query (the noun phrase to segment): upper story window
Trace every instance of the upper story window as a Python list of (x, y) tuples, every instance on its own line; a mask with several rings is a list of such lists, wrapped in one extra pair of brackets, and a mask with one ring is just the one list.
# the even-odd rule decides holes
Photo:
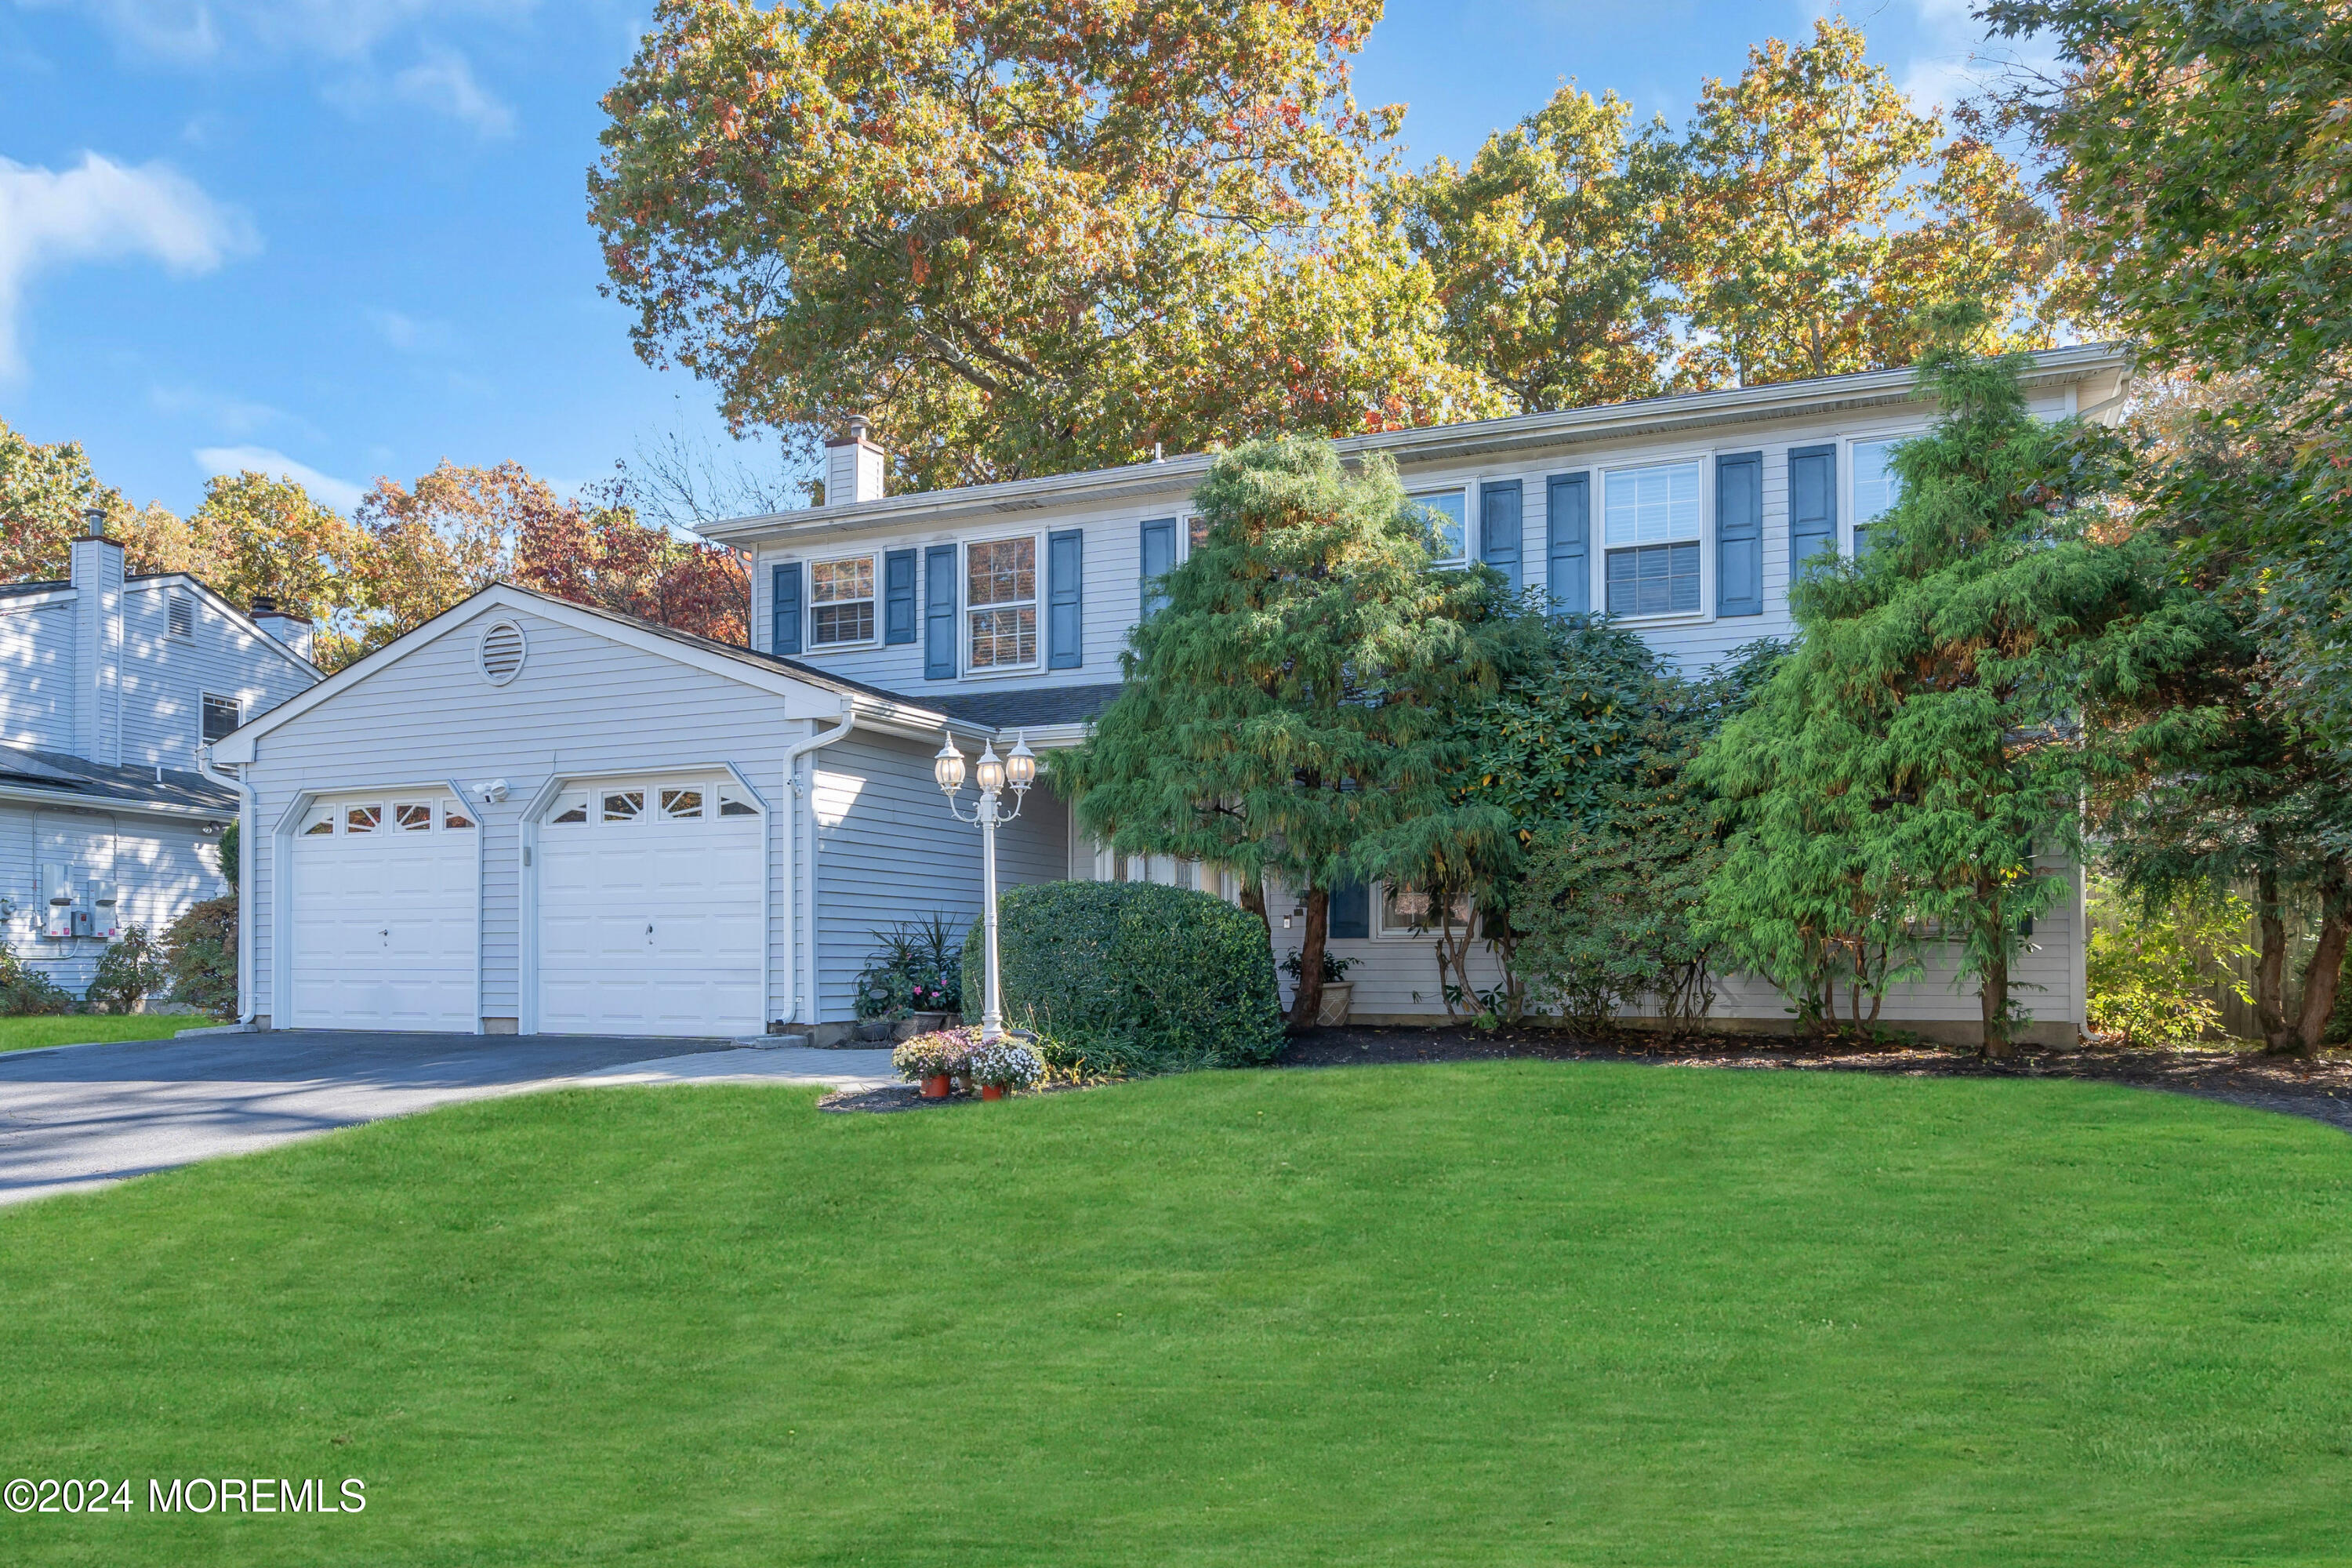
[(836, 647), (868, 642), (876, 637), (875, 559), (867, 555), (810, 563), (810, 639), (812, 647)]
[(203, 741), (207, 743), (220, 741), (241, 725), (241, 702), (236, 699), (205, 692), (202, 696), (201, 725)]
[(1461, 488), (1444, 490), (1416, 493), (1408, 497), (1409, 502), (1421, 512), (1430, 531), (1429, 546), (1433, 563), (1444, 566), (1459, 566), (1467, 563), (1467, 490)]
[(1867, 552), (1870, 524), (1898, 503), (1901, 498), (1901, 480), (1889, 463), (1899, 438), (1870, 442), (1856, 442), (1852, 449), (1853, 554), (1858, 558)]
[(1606, 610), (1610, 616), (1651, 616), (1697, 612), (1701, 608), (1700, 468), (1695, 462), (1610, 471), (1605, 474), (1604, 535), (1606, 550)]
[(194, 616), (194, 602), (187, 594), (175, 590), (166, 590), (167, 626), (168, 635), (173, 638), (185, 640), (193, 637)]
[(1018, 668), (1037, 663), (1037, 542), (1034, 535), (1016, 538), (974, 542), (966, 547), (966, 603), (968, 664), (971, 670)]

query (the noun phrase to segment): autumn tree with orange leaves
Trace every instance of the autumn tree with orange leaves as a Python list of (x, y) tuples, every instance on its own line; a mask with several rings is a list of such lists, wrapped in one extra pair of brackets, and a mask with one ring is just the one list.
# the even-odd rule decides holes
[(1365, 200), (1402, 110), (1359, 107), (1349, 70), (1381, 8), (1375, 0), (1197, 0), (1165, 6), (1094, 0), (1045, 6), (998, 0), (884, 0), (855, 5), (662, 0), (635, 60), (604, 101), (611, 118), (590, 191), (613, 292), (635, 311), (638, 351), (712, 381), (731, 426), (772, 426), (807, 443), (853, 413), (866, 416), (897, 466), (897, 483), (925, 489), (1130, 462), (1272, 428), (1336, 434), (1502, 413), (1507, 405), (1448, 355), (1430, 273)]

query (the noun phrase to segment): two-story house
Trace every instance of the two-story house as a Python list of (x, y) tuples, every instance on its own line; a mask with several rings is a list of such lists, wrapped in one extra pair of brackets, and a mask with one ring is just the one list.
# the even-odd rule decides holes
[[(1122, 644), (1194, 537), (1188, 500), (1212, 462), (1201, 454), (1104, 470), (893, 497), (884, 493), (885, 456), (855, 429), (831, 447), (825, 507), (728, 521), (706, 531), (751, 555), (753, 648), (733, 648), (504, 587), (489, 590), (237, 732), (215, 752), (249, 793), (251, 1016), (289, 1024), (713, 1035), (847, 1023), (876, 929), (933, 911), (968, 918), (980, 900), (977, 836), (949, 816), (929, 768), (944, 731), (968, 751), (1023, 735), (1043, 753), (1074, 742), (1117, 689)], [(1568, 611), (1609, 614), (1685, 667), (1700, 667), (1759, 637), (1788, 635), (1790, 567), (1823, 550), (1853, 552), (1893, 497), (1885, 454), (1933, 416), (1909, 371), (1887, 371), (1355, 437), (1340, 449), (1393, 455), (1412, 496), (1443, 517), (1454, 561), (1481, 560)], [(1357, 958), (1357, 1016), (1418, 1020), (1444, 1014), (1435, 960), (1410, 890), (1369, 887), (1334, 897), (1336, 950)], [(1139, 879), (1202, 885), (1198, 868), (1100, 853), (1043, 787), (1000, 841), (1005, 879)], [(2018, 976), (2042, 1034), (2069, 1038), (2084, 1007), (2080, 909), (2042, 921)], [(2115, 406), (2127, 369), (2120, 350), (2091, 345), (2040, 353), (2025, 377), (2036, 408), (2050, 418)], [(1956, 1036), (1974, 1027), (1977, 1002), (1934, 975), (1889, 997), (1888, 1021)], [(1735, 978), (1722, 988), (1717, 1014), (1767, 1028), (1786, 1025), (1785, 1004), (1768, 985)], [(1269, 889), (1276, 945), (1297, 942), (1294, 889)]]
[(0, 584), (0, 895), (11, 910), (4, 930), (11, 951), (72, 993), (85, 987), (108, 941), (131, 924), (160, 933), (194, 902), (226, 891), (217, 856), (220, 833), (236, 816), (236, 791), (201, 773), (201, 748), (320, 679), (310, 659), (310, 623), (260, 604), (247, 616), (185, 574), (126, 576), (123, 550), (93, 515), (89, 535), (71, 544), (68, 580)]

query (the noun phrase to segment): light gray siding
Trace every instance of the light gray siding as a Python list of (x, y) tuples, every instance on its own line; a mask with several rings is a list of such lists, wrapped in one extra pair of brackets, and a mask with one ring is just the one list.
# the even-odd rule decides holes
[[(282, 882), (272, 829), (301, 794), (453, 781), (463, 786), (504, 778), (509, 798), (494, 805), (473, 794), (483, 833), (482, 1009), (485, 1017), (520, 1016), (520, 824), (524, 811), (548, 780), (677, 766), (733, 763), (768, 805), (772, 948), (781, 952), (782, 868), (783, 752), (809, 726), (784, 717), (782, 698), (551, 619), (493, 608), (452, 627), (430, 643), (261, 737), (247, 776), (258, 793), (253, 968), (257, 1010), (269, 1012), (277, 961), (272, 903)], [(529, 653), (521, 672), (505, 686), (490, 686), (476, 668), (478, 637), (491, 622), (510, 617), (524, 627)], [(792, 986), (789, 968), (771, 962), (771, 1016)]]
[(45, 912), (38, 868), (47, 863), (73, 867), (77, 880), (112, 881), (121, 889), (123, 924), (142, 926), (157, 937), (193, 903), (229, 890), (219, 874), (218, 840), (196, 824), (133, 812), (0, 803), (0, 893), (15, 909), (5, 928), (7, 944), (18, 956), (77, 995), (85, 988), (107, 943), (98, 939), (50, 939), (41, 935)]
[[(124, 642), (121, 685), (122, 761), (129, 765), (193, 769), (201, 738), (202, 696), (207, 693), (237, 700), (244, 721), (256, 718), (312, 685), (318, 676), (272, 638), (252, 630), (216, 607), (206, 595), (168, 578), (133, 581), (124, 594)], [(169, 636), (169, 604), (176, 595), (191, 602), (191, 636), (183, 639)]]
[(44, 750), (70, 752), (73, 741), (74, 627), (75, 602), (69, 592), (28, 607), (13, 607), (0, 599), (0, 742)]
[[(872, 932), (938, 911), (964, 930), (982, 908), (982, 848), (980, 830), (952, 818), (930, 770), (935, 745), (859, 732), (816, 753), (818, 1021), (841, 1021), (855, 1017), (854, 983), (876, 948)], [(1003, 886), (1061, 879), (1068, 875), (1066, 810), (1042, 784), (1032, 790), (1020, 817), (998, 832), (999, 876)], [(962, 802), (969, 812), (973, 795), (967, 786)]]

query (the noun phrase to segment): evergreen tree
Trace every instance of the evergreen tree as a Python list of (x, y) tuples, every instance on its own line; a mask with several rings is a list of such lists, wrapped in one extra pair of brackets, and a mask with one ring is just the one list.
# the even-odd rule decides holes
[(1126, 685), (1086, 744), (1056, 759), (1053, 774), (1087, 831), (1119, 852), (1171, 855), (1233, 868), (1263, 919), (1263, 879), (1275, 877), (1304, 892), (1303, 969), (1290, 1019), (1311, 1023), (1319, 1005), (1330, 888), (1423, 866), (1446, 876), (1475, 855), (1497, 853), (1510, 818), (1498, 805), (1454, 799), (1448, 786), (1465, 754), (1458, 712), (1493, 691), (1528, 655), (1521, 621), (1504, 612), (1498, 580), (1488, 570), (1432, 571), (1426, 515), (1409, 504), (1388, 458), (1368, 458), (1351, 473), (1327, 442), (1286, 437), (1253, 443), (1221, 457), (1194, 497), (1206, 534), (1161, 584), (1166, 603), (1135, 629), (1122, 664)]
[[(1842, 978), (1853, 1016), (1939, 943), (1979, 990), (1984, 1051), (2006, 1056), (2016, 1016), (2010, 973), (2033, 921), (2073, 892), (2066, 866), (2083, 856), (2081, 799), (2107, 763), (2084, 721), (2092, 708), (2144, 690), (2153, 673), (2190, 658), (2200, 637), (2194, 597), (2169, 582), (2164, 542), (2148, 534), (2095, 534), (2099, 513), (2081, 502), (2114, 479), (2116, 444), (2102, 431), (2038, 421), (2026, 407), (2013, 359), (1979, 359), (1947, 345), (1922, 364), (1922, 383), (1939, 406), (1933, 429), (1896, 449), (1903, 495), (1860, 561), (1812, 571), (1790, 595), (1801, 641), (1748, 711), (1734, 720), (1693, 772), (1727, 799), (1726, 861), (1710, 882), (1703, 923), (1737, 963), (1774, 980), (1808, 1013), (1829, 1014)], [(1945, 320), (1950, 340), (1974, 328), (1967, 311)]]

